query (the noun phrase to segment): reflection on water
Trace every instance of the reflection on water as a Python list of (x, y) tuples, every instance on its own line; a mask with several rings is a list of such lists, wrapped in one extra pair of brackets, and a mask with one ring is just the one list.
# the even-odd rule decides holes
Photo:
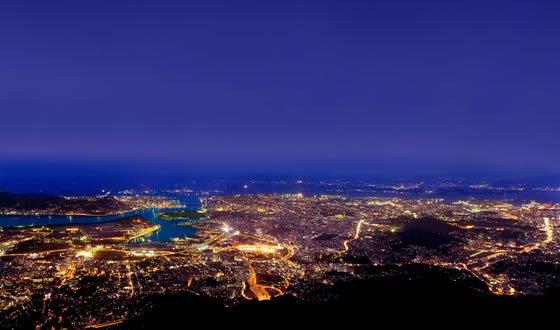
[(135, 242), (167, 242), (174, 238), (181, 238), (192, 237), (197, 231), (190, 226), (180, 226), (177, 224), (186, 220), (169, 221), (160, 219), (155, 215), (160, 212), (183, 210), (198, 210), (201, 206), (197, 196), (190, 196), (180, 198), (181, 203), (185, 205), (185, 208), (175, 208), (162, 210), (148, 209), (131, 212), (120, 215), (115, 215), (98, 217), (92, 216), (12, 216), (8, 215), (4, 216), (0, 216), (0, 226), (6, 227), (15, 226), (36, 226), (56, 224), (73, 224), (96, 223), (109, 221), (133, 215), (140, 215), (161, 227), (159, 230), (135, 240)]

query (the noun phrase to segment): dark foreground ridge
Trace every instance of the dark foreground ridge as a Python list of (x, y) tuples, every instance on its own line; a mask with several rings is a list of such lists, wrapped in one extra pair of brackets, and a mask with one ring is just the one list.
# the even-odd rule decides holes
[[(397, 326), (422, 324), (439, 325), (449, 321), (478, 324), (491, 322), (502, 325), (532, 318), (543, 313), (547, 314), (553, 311), (560, 296), (559, 290), (551, 290), (540, 296), (500, 296), (489, 294), (482, 283), (465, 276), (463, 272), (415, 264), (399, 267), (398, 275), (358, 280), (338, 281), (333, 285), (318, 286), (314, 291), (304, 298), (288, 295), (276, 297), (269, 301), (244, 300), (231, 307), (225, 306), (222, 300), (186, 292), (154, 295), (142, 302), (147, 307), (145, 312), (124, 322), (102, 328), (119, 329), (146, 329), (183, 328), (194, 322), (207, 323), (211, 327), (251, 324), (311, 324), (321, 326), (343, 323), (350, 324), (371, 324), (375, 322), (390, 322)], [(31, 308), (16, 319), (10, 318), (9, 312), (1, 314), (2, 328), (33, 328), (42, 317), (39, 308)], [(395, 267), (383, 266), (370, 269), (370, 273), (385, 274), (395, 271)], [(35, 305), (42, 305), (43, 299), (37, 295), (33, 300)], [(63, 322), (59, 325), (73, 327)]]
[(551, 313), (560, 297), (559, 290), (552, 290), (541, 296), (497, 296), (480, 290), (481, 285), (470, 280), (460, 280), (449, 278), (446, 270), (410, 265), (410, 276), (401, 276), (345, 281), (340, 281), (331, 286), (320, 287), (314, 293), (315, 301), (305, 300), (291, 296), (280, 296), (268, 301), (244, 301), (234, 307), (226, 307), (217, 300), (191, 294), (159, 295), (152, 298), (153, 307), (145, 314), (118, 325), (118, 329), (156, 328), (175, 325), (187, 322), (186, 318), (195, 317), (200, 320), (207, 320), (214, 326), (225, 326), (235, 324), (257, 323), (262, 324), (300, 324), (300, 322), (324, 326), (341, 323), (354, 324), (373, 324), (377, 322), (390, 322), (395, 325), (405, 325), (422, 324), (441, 325), (444, 320), (454, 320), (463, 324), (489, 322), (504, 324), (533, 318), (541, 313)]

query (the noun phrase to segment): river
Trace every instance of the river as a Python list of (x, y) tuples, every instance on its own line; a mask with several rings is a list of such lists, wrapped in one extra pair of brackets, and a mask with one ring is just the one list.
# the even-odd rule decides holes
[(181, 203), (185, 205), (185, 208), (158, 209), (147, 209), (139, 210), (118, 215), (102, 216), (25, 216), (0, 215), (0, 226), (4, 227), (19, 226), (39, 226), (57, 224), (79, 224), (104, 222), (134, 215), (140, 215), (156, 224), (162, 226), (159, 230), (137, 239), (135, 242), (167, 242), (174, 238), (185, 238), (194, 236), (197, 230), (189, 226), (180, 226), (177, 224), (186, 220), (170, 221), (161, 219), (156, 216), (157, 213), (162, 212), (181, 210), (198, 210), (201, 206), (197, 196), (184, 196), (177, 198)]

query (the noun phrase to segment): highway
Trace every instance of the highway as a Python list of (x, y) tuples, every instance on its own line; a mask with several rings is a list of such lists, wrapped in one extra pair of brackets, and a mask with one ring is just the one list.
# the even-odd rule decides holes
[(248, 280), (247, 280), (249, 287), (251, 291), (256, 297), (259, 301), (264, 300), (270, 300), (271, 298), (270, 294), (267, 291), (265, 287), (258, 284), (257, 285), (257, 281), (256, 272), (250, 262), (249, 264), (250, 274)]
[(349, 250), (348, 243), (359, 238), (359, 235), (361, 230), (361, 226), (365, 219), (361, 219), (357, 224), (354, 237), (351, 239), (343, 241), (344, 249), (342, 252), (346, 252)]

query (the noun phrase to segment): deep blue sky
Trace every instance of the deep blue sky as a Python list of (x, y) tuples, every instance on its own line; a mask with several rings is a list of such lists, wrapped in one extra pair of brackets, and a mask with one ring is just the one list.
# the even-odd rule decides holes
[(196, 168), (234, 169), (245, 171), (302, 173), (306, 172), (419, 174), (437, 171), (463, 173), (471, 172), (553, 174), (560, 172), (560, 41), (560, 3), (556, 1), (254, 1), (197, 1), (7, 1), (0, 3), (0, 153), (4, 162), (42, 161), (145, 164), (187, 172)]

